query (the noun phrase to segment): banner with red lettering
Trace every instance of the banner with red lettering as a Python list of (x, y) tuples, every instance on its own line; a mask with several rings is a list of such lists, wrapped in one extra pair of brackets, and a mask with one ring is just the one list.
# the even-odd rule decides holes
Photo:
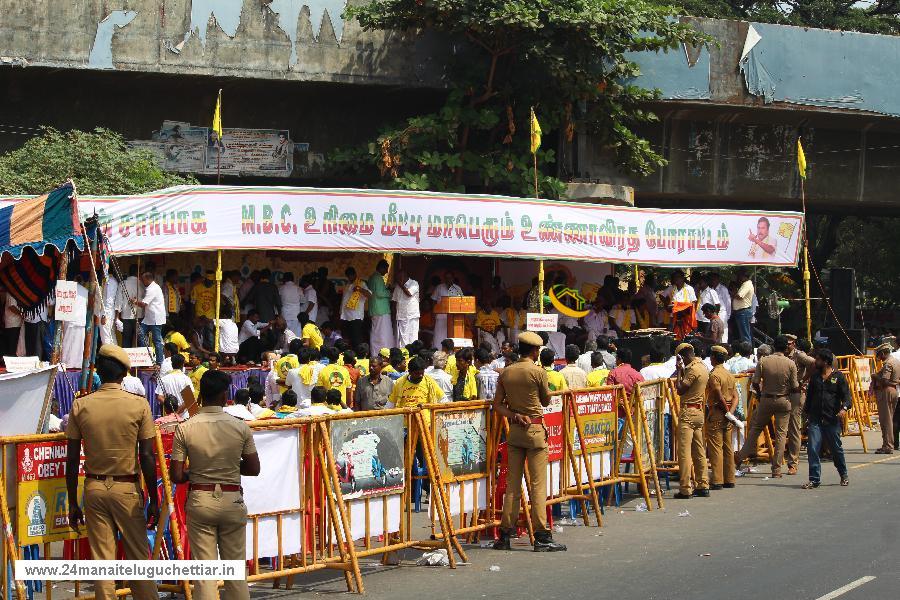
[[(573, 391), (573, 396), (580, 423), (584, 431), (584, 448), (589, 454), (608, 451), (614, 449), (616, 443), (617, 421), (615, 395), (615, 388), (596, 391)], [(574, 418), (570, 417), (569, 431), (573, 437), (573, 445), (576, 455), (580, 455), (582, 446)]]
[[(80, 537), (68, 526), (68, 497), (66, 485), (67, 440), (34, 443), (21, 443), (16, 445), (17, 466), (18, 545), (23, 546), (72, 539)], [(83, 494), (84, 475), (82, 454), (79, 475), (78, 500)]]
[[(645, 209), (549, 200), (420, 192), (267, 187), (181, 186), (144, 195), (127, 197), (80, 197), (78, 206), (83, 216), (97, 212), (115, 253), (128, 254), (199, 250), (272, 248), (318, 251), (359, 251), (494, 256), (669, 265), (757, 265), (796, 266), (803, 215), (793, 212)], [(0, 198), (0, 207), (16, 200)]]

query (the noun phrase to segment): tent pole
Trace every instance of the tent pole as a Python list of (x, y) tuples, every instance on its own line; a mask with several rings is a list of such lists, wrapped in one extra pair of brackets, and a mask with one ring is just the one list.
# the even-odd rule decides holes
[[(55, 318), (57, 316), (54, 314), (55, 329), (54, 332), (54, 338), (51, 355), (51, 364), (59, 364), (61, 351), (61, 346), (63, 339), (62, 322)], [(67, 276), (69, 260), (68, 245), (66, 245), (61, 252), (59, 264), (59, 270), (57, 280), (67, 280)]]
[(82, 233), (84, 237), (90, 264), (89, 282), (88, 287), (89, 291), (85, 324), (85, 334), (83, 358), (81, 369), (79, 390), (83, 394), (91, 391), (92, 383), (90, 375), (95, 336), (95, 330), (99, 325), (99, 313), (95, 310), (98, 297), (102, 301), (94, 260), (98, 250), (97, 240), (100, 234), (98, 227), (94, 241), (88, 238), (87, 233), (82, 224)]
[(217, 354), (219, 352), (220, 332), (220, 325), (219, 321), (220, 317), (221, 292), (222, 270), (222, 250), (217, 250), (217, 266), (215, 274), (216, 286), (216, 296), (215, 329), (214, 350)]

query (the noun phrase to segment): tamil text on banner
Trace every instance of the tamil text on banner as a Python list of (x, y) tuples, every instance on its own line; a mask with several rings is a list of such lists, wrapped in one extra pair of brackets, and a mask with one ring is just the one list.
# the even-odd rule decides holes
[(55, 291), (55, 310), (54, 312), (56, 321), (75, 321), (77, 317), (77, 295), (78, 297), (77, 284), (75, 281), (60, 280), (56, 282)]
[[(17, 483), (18, 545), (23, 546), (60, 541), (80, 537), (69, 527), (68, 514), (68, 497), (66, 482), (67, 440), (33, 443), (21, 443), (17, 445)], [(82, 493), (84, 477), (82, 456), (78, 487), (79, 499)]]
[(537, 331), (556, 332), (558, 328), (558, 319), (559, 315), (556, 313), (526, 313), (526, 329), (530, 331)]
[(868, 358), (854, 358), (855, 365), (859, 384), (860, 391), (868, 392), (870, 388), (872, 380), (871, 369), (871, 364)]
[[(574, 399), (576, 408), (584, 433), (584, 440), (583, 447), (590, 454), (612, 450), (615, 446), (616, 440), (617, 423), (615, 395), (615, 389), (596, 391), (574, 391), (572, 395)], [(570, 418), (569, 430), (574, 437), (573, 444), (576, 456), (580, 454), (582, 447), (574, 418)]]
[(98, 213), (114, 253), (144, 253), (170, 251), (269, 248), (311, 250), (436, 253), (674, 265), (734, 264), (788, 266), (797, 265), (802, 214), (789, 212), (642, 209), (558, 201), (418, 192), (200, 186), (182, 186), (141, 196), (101, 198), (80, 197), (79, 207), (83, 214)]

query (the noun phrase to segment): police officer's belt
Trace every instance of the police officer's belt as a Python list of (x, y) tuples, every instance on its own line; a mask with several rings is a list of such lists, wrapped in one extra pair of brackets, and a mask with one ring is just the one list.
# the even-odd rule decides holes
[(536, 417), (525, 417), (528, 418), (531, 424), (543, 424), (544, 420), (543, 416), (540, 416)]
[(235, 484), (225, 484), (203, 483), (190, 483), (190, 490), (195, 491), (215, 491), (217, 486), (224, 492), (242, 492), (242, 486)]
[(702, 402), (692, 402), (690, 403), (683, 403), (683, 407), (686, 408), (702, 408), (703, 405)]
[(108, 479), (111, 479), (116, 482), (137, 482), (137, 474), (128, 475), (114, 476), (101, 475), (86, 473), (85, 476), (86, 478), (104, 481)]
[(789, 395), (787, 394), (762, 394), (761, 397), (764, 398), (770, 398), (770, 399), (787, 397)]

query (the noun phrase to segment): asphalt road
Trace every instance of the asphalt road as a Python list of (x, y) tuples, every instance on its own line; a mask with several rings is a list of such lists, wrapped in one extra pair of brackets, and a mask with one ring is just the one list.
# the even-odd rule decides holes
[[(738, 479), (737, 489), (714, 492), (711, 498), (681, 501), (670, 498), (676, 487), (665, 494), (665, 510), (635, 512), (636, 499), (606, 512), (603, 528), (566, 526), (554, 537), (570, 546), (567, 553), (535, 554), (522, 540), (508, 553), (472, 546), (467, 549), (471, 563), (455, 569), (412, 566), (416, 552), (407, 552), (403, 566), (383, 567), (365, 561), (364, 582), (370, 600), (434, 599), (455, 598), (575, 599), (579, 598), (761, 600), (897, 599), (900, 593), (900, 455), (863, 454), (857, 438), (844, 438), (852, 485), (841, 489), (833, 464), (823, 463), (823, 485), (815, 491), (799, 489), (806, 478), (805, 462), (799, 475), (776, 480), (768, 479), (768, 466), (760, 465), (757, 472)], [(345, 593), (343, 578), (330, 573), (323, 578), (299, 578), (292, 591), (274, 590), (260, 583), (251, 588), (254, 599)], [(870, 449), (878, 446), (879, 434), (871, 431), (867, 438)], [(835, 596), (844, 586), (857, 586)]]

